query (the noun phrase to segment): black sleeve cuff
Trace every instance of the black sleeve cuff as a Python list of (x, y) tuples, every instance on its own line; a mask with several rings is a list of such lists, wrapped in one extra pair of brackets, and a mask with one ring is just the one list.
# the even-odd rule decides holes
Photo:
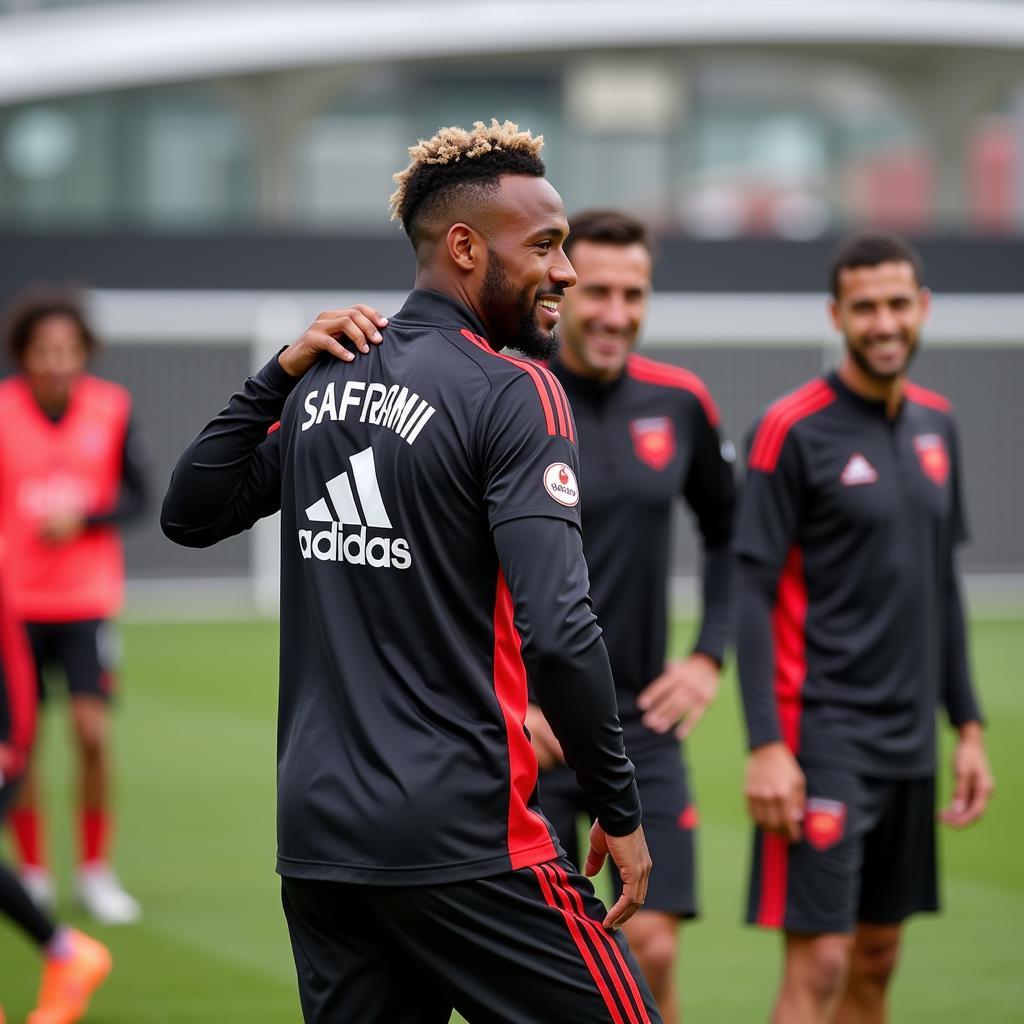
[(620, 837), (632, 834), (642, 824), (642, 810), (639, 805), (639, 798), (635, 791), (635, 783), (633, 787), (637, 810), (633, 815), (624, 818), (610, 817), (607, 813), (601, 814), (598, 818), (602, 828), (606, 834), (615, 837)]
[(284, 345), (252, 378), (271, 391), (283, 397), (287, 397), (302, 378), (292, 376), (284, 370), (279, 361), (279, 355), (288, 347)]
[(733, 632), (733, 555), (728, 545), (706, 547), (703, 554), (702, 581), (703, 614), (700, 632), (693, 651), (705, 654), (722, 666), (725, 658), (725, 653)]
[(983, 722), (983, 717), (971, 677), (967, 647), (966, 616), (955, 571), (951, 569), (951, 574), (947, 594), (946, 617), (946, 671), (944, 691), (944, 701), (950, 722), (956, 727), (972, 721)]
[(771, 743), (782, 742), (782, 737), (776, 720), (772, 717), (761, 721), (747, 721), (748, 744), (748, 751)]
[(725, 653), (723, 649), (705, 643), (703, 637), (700, 637), (690, 653), (693, 654), (701, 654), (709, 658), (716, 663), (719, 669), (723, 667)]
[(767, 567), (744, 559), (737, 559), (736, 566), (737, 627), (736, 649), (742, 700), (750, 749), (781, 740), (781, 733), (774, 693), (774, 641), (772, 631), (772, 610), (777, 584), (777, 574)]

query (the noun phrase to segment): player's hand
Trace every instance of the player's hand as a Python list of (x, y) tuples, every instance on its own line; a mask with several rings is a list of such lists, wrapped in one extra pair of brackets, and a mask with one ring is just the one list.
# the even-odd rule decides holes
[(787, 838), (792, 842), (799, 842), (806, 794), (806, 779), (792, 753), (782, 742), (773, 742), (758, 747), (751, 751), (748, 757), (745, 790), (748, 811), (755, 824), (767, 831)]
[(328, 352), (343, 361), (351, 361), (356, 357), (336, 339), (342, 336), (349, 338), (359, 351), (365, 354), (369, 352), (369, 343), (378, 344), (383, 340), (379, 330), (387, 325), (387, 318), (371, 307), (358, 304), (346, 309), (322, 312), (299, 339), (279, 354), (278, 360), (282, 368), (291, 376), (300, 377), (310, 368), (323, 352)]
[(535, 755), (540, 769), (547, 770), (565, 761), (561, 746), (545, 716), (539, 707), (534, 704), (529, 704), (526, 712), (525, 723), (530, 735)]
[(946, 824), (955, 828), (962, 828), (981, 818), (994, 791), (995, 785), (985, 750), (981, 725), (975, 721), (962, 726), (953, 757), (954, 790), (950, 804), (940, 812), (939, 817)]
[(83, 516), (74, 511), (67, 510), (51, 513), (41, 524), (39, 530), (39, 537), (43, 542), (54, 545), (66, 543), (76, 538), (85, 529), (85, 521)]
[(643, 713), (642, 723), (654, 732), (664, 734), (674, 728), (676, 737), (681, 740), (693, 730), (717, 695), (720, 671), (719, 665), (710, 657), (699, 652), (668, 664), (664, 672), (647, 686), (637, 698), (637, 706)]
[(590, 834), (590, 846), (583, 873), (590, 878), (596, 875), (604, 864), (606, 856), (610, 855), (617, 868), (623, 884), (621, 896), (609, 911), (603, 923), (606, 929), (617, 930), (641, 907), (645, 901), (652, 864), (642, 827), (623, 837), (607, 836), (599, 822), (594, 822)]

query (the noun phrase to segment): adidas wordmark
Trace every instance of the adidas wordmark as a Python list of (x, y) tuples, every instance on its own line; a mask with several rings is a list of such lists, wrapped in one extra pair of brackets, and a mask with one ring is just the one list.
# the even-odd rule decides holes
[[(337, 562), (381, 568), (409, 569), (412, 561), (407, 538), (373, 535), (367, 529), (391, 531), (393, 527), (383, 502), (376, 474), (372, 448), (368, 448), (350, 457), (351, 480), (348, 470), (324, 482), (328, 497), (322, 497), (305, 509), (307, 520), (325, 524), (319, 531), (300, 529), (297, 534), (303, 558)], [(357, 528), (345, 530), (345, 526)]]

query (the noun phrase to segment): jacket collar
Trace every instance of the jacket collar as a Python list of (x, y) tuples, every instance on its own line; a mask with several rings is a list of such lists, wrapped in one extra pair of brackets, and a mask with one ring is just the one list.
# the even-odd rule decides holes
[(602, 402), (619, 388), (627, 376), (627, 370), (624, 366), (622, 373), (612, 380), (606, 381), (583, 376), (576, 373), (567, 368), (557, 355), (550, 361), (549, 368), (562, 384), (567, 393), (578, 398), (595, 402)]
[[(855, 392), (844, 383), (837, 371), (833, 370), (826, 377), (827, 382), (840, 401), (847, 406), (857, 410), (863, 414), (887, 420), (889, 419), (886, 400), (866, 397)], [(901, 402), (894, 419), (900, 416), (906, 403), (904, 398)]]
[(449, 327), (459, 330), (465, 328), (486, 340), (485, 328), (475, 314), (455, 298), (439, 292), (427, 289), (414, 289), (408, 296), (402, 307), (393, 319), (426, 324), (437, 327)]

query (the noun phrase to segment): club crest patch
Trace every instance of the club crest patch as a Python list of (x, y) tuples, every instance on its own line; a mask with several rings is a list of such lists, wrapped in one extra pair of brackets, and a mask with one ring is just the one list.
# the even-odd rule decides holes
[(676, 451), (674, 424), (669, 417), (649, 417), (631, 421), (630, 430), (635, 452), (638, 458), (653, 469), (660, 472), (666, 468), (674, 456)]
[(946, 482), (949, 472), (949, 456), (944, 442), (941, 436), (936, 434), (917, 435), (914, 439), (914, 447), (924, 472), (936, 485), (941, 486)]
[(837, 844), (845, 834), (847, 811), (846, 806), (843, 802), (819, 798), (811, 798), (806, 801), (803, 823), (803, 834), (808, 843), (821, 853)]
[(549, 465), (545, 470), (543, 480), (544, 488), (551, 498), (564, 506), (572, 507), (578, 504), (580, 499), (579, 487), (575, 474), (571, 468), (562, 462)]

